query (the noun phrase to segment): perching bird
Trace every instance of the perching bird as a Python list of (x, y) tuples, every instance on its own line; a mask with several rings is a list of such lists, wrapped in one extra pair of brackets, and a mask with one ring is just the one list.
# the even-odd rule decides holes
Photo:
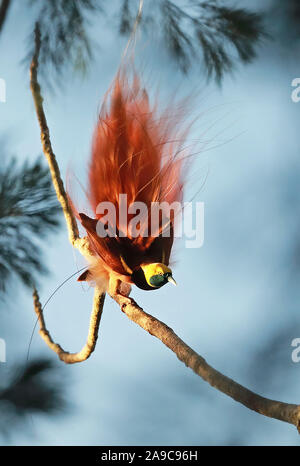
[[(79, 281), (93, 281), (104, 291), (108, 291), (111, 295), (122, 294), (128, 296), (132, 283), (144, 290), (156, 290), (169, 282), (176, 284), (169, 266), (170, 255), (173, 243), (175, 213), (165, 208), (175, 202), (182, 204), (185, 161), (183, 145), (187, 131), (186, 127), (182, 128), (183, 110), (172, 104), (162, 111), (159, 107), (158, 98), (151, 105), (148, 93), (142, 86), (139, 78), (135, 71), (129, 78), (127, 69), (124, 65), (119, 71), (103, 103), (94, 135), (89, 170), (89, 185), (87, 195), (94, 218), (82, 213), (76, 214), (87, 233), (93, 257), (88, 269), (79, 277)], [(140, 203), (147, 207), (147, 213), (139, 217), (139, 234), (134, 236), (128, 227), (134, 215), (127, 212), (125, 223), (122, 219), (120, 200), (120, 194), (127, 194), (127, 204)], [(116, 222), (114, 226), (102, 210), (99, 214), (99, 204), (106, 205), (101, 203), (111, 203), (116, 211)], [(163, 214), (158, 224), (151, 229), (152, 215), (151, 206), (163, 202)], [(114, 233), (106, 236), (99, 234), (98, 224), (109, 233), (115, 227)]]

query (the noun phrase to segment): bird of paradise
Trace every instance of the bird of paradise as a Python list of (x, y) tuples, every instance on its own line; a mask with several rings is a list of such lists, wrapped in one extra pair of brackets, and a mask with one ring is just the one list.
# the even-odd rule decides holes
[[(93, 257), (87, 270), (77, 280), (94, 282), (102, 290), (114, 296), (119, 293), (123, 296), (129, 296), (132, 283), (143, 290), (156, 290), (168, 283), (176, 284), (169, 266), (171, 252), (173, 244), (175, 215), (173, 211), (163, 211), (155, 231), (151, 230), (151, 206), (154, 203), (171, 206), (174, 202), (182, 204), (186, 162), (183, 145), (187, 134), (187, 125), (183, 125), (183, 113), (173, 104), (162, 110), (157, 98), (152, 102), (136, 71), (130, 73), (127, 65), (122, 65), (105, 97), (94, 133), (89, 170), (89, 183), (87, 195), (94, 218), (78, 212), (73, 208), (77, 217), (86, 231)], [(126, 225), (122, 219), (120, 194), (126, 194), (129, 205), (140, 202), (147, 206), (147, 215), (140, 219), (140, 234), (132, 235), (128, 227), (133, 214), (126, 215)], [(109, 233), (112, 228), (109, 221), (97, 208), (101, 203), (112, 203), (116, 211), (115, 235), (98, 236), (97, 225), (100, 221)], [(169, 234), (163, 234), (167, 227)], [(151, 235), (144, 234), (151, 231)]]

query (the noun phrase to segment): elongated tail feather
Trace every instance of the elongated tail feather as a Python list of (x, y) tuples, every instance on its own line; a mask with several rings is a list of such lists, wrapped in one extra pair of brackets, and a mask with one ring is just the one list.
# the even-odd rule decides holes
[[(151, 203), (165, 201), (169, 203), (182, 201), (183, 179), (182, 174), (182, 159), (179, 154), (184, 138), (183, 131), (179, 131), (180, 116), (175, 114), (175, 108), (167, 109), (160, 114), (157, 108), (150, 105), (148, 95), (136, 74), (130, 83), (125, 68), (118, 73), (111, 90), (101, 110), (94, 136), (89, 177), (90, 184), (89, 197), (94, 213), (99, 203), (108, 201), (114, 203), (118, 212), (119, 206), (119, 193), (127, 193), (128, 205), (134, 202), (142, 202), (146, 204), (150, 213)], [(125, 226), (118, 223), (118, 229), (121, 230)]]

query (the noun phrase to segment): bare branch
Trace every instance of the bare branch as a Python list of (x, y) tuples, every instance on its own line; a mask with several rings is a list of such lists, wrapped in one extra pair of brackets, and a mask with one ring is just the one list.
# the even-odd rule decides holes
[(95, 348), (98, 336), (99, 327), (103, 309), (105, 294), (101, 293), (97, 288), (95, 290), (93, 306), (90, 320), (89, 331), (86, 344), (78, 353), (70, 353), (63, 350), (61, 346), (53, 341), (51, 336), (46, 327), (42, 308), (37, 291), (35, 289), (33, 294), (34, 302), (34, 308), (37, 315), (40, 328), (39, 333), (50, 349), (54, 351), (63, 362), (70, 364), (81, 362), (87, 360)]
[(41, 140), (44, 154), (48, 162), (53, 183), (59, 203), (60, 202), (66, 221), (71, 244), (74, 245), (79, 236), (77, 224), (70, 206), (67, 195), (65, 191), (59, 168), (51, 144), (49, 130), (43, 107), (43, 99), (41, 95), (41, 92), (37, 77), (38, 67), (38, 60), (41, 42), (40, 37), (40, 32), (38, 24), (36, 24), (35, 31), (35, 52), (33, 56), (30, 68), (30, 86), (34, 100), (35, 108), (41, 132)]
[(208, 364), (203, 357), (198, 354), (176, 335), (174, 331), (164, 323), (143, 311), (132, 299), (130, 304), (127, 297), (123, 301), (119, 294), (116, 300), (127, 317), (149, 333), (157, 338), (172, 351), (174, 352), (180, 361), (190, 368), (205, 381), (217, 389), (245, 406), (249, 409), (253, 410), (262, 415), (280, 420), (295, 425), (300, 433), (300, 406), (295, 404), (290, 404), (265, 398), (251, 391), (219, 372)]
[(43, 151), (48, 163), (53, 184), (57, 198), (61, 205), (63, 211), (67, 226), (70, 242), (84, 257), (88, 258), (92, 255), (87, 238), (80, 238), (76, 221), (68, 199), (61, 176), (59, 167), (54, 153), (52, 147), (49, 130), (43, 106), (43, 98), (41, 94), (41, 89), (38, 80), (38, 72), (40, 45), (40, 30), (37, 22), (35, 29), (35, 50), (30, 67), (30, 86), (34, 102), (36, 113), (40, 128), (41, 134), (41, 139)]
[[(65, 218), (69, 235), (69, 242), (80, 251), (83, 256), (87, 258), (92, 255), (87, 238), (80, 238), (76, 221), (71, 208), (61, 177), (59, 168), (52, 148), (48, 126), (43, 107), (43, 100), (39, 83), (37, 78), (38, 66), (38, 60), (40, 48), (40, 32), (38, 24), (36, 24), (35, 33), (35, 51), (30, 68), (30, 86), (34, 101), (37, 116), (40, 127), (43, 151), (48, 163), (57, 198), (61, 205)], [(42, 308), (39, 299), (37, 291), (34, 291), (34, 305), (40, 326), (40, 334), (49, 347), (56, 352), (61, 360), (68, 364), (85, 361), (95, 349), (99, 327), (105, 296), (97, 288), (95, 289), (94, 302), (90, 322), (89, 332), (87, 342), (83, 349), (77, 353), (69, 353), (63, 350), (58, 344), (54, 343), (45, 325)]]

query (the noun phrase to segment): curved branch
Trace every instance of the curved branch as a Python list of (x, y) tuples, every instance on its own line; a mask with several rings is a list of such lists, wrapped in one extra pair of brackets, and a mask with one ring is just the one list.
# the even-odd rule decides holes
[(78, 353), (70, 353), (63, 350), (61, 346), (53, 341), (51, 336), (46, 327), (42, 308), (37, 291), (35, 289), (33, 295), (34, 301), (34, 307), (40, 327), (39, 333), (50, 349), (54, 351), (63, 362), (70, 364), (81, 362), (87, 360), (95, 348), (98, 336), (99, 327), (102, 314), (105, 297), (105, 294), (101, 293), (97, 288), (95, 290), (93, 307), (90, 319), (89, 331), (86, 344)]
[[(40, 128), (42, 145), (44, 154), (48, 162), (53, 184), (57, 198), (61, 205), (64, 214), (69, 235), (69, 240), (71, 244), (79, 250), (84, 257), (89, 258), (92, 254), (87, 238), (80, 238), (76, 220), (73, 214), (61, 177), (59, 168), (52, 148), (49, 131), (46, 118), (43, 107), (43, 100), (39, 83), (38, 82), (38, 60), (41, 43), (40, 30), (37, 22), (35, 29), (35, 49), (30, 68), (30, 87), (32, 92), (36, 113)], [(40, 326), (40, 334), (46, 343), (59, 357), (63, 361), (70, 364), (85, 361), (91, 354), (95, 348), (97, 340), (100, 321), (104, 303), (105, 295), (95, 288), (94, 302), (90, 322), (88, 338), (86, 344), (80, 352), (76, 353), (70, 353), (63, 350), (60, 345), (54, 342), (45, 325), (42, 307), (40, 303), (37, 291), (35, 289), (33, 294), (35, 311), (37, 315)]]
[(183, 362), (186, 366), (190, 368), (205, 381), (218, 390), (222, 392), (248, 408), (262, 415), (280, 420), (295, 425), (300, 433), (300, 405), (286, 403), (265, 398), (253, 392), (219, 372), (208, 364), (203, 357), (198, 354), (176, 335), (174, 331), (164, 323), (147, 313), (132, 300), (129, 304), (127, 297), (123, 301), (119, 294), (115, 299), (121, 307), (122, 311), (126, 314), (128, 318), (137, 324), (149, 333), (157, 338), (166, 346), (175, 353), (179, 360)]

